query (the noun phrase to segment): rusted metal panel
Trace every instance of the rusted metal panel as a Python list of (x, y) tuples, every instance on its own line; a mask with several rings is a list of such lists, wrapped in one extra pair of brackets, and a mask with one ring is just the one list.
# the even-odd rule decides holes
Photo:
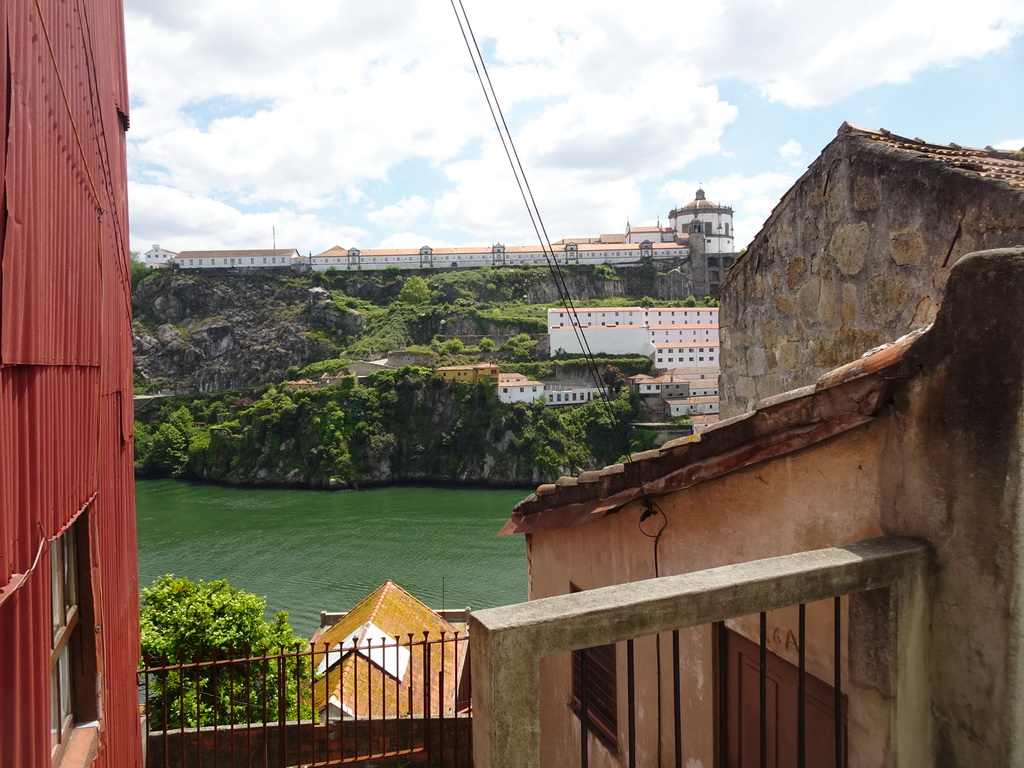
[[(122, 133), (110, 90), (97, 83), (93, 50), (103, 49), (103, 42), (85, 47), (75, 42), (88, 37), (92, 20), (83, 4), (44, 2), (41, 17), (34, 1), (9, 4), (11, 61), (10, 78), (12, 109), (5, 176), (9, 222), (4, 252), (4, 275), (18, 271), (20, 284), (30, 287), (31, 302), (23, 292), (4, 288), (0, 353), (4, 362), (47, 364), (98, 364), (100, 357), (100, 319), (109, 291), (100, 290), (106, 271), (118, 272), (126, 267), (117, 262), (100, 264), (105, 253), (124, 247), (125, 214), (122, 192), (108, 182), (111, 172), (123, 173)], [(32, 320), (37, 310), (45, 310), (46, 323), (39, 325)], [(48, 226), (31, 226), (43, 216)], [(91, 70), (93, 77), (78, 76)]]
[(83, 527), (88, 539), (88, 579), (81, 586), (90, 599), (89, 626), (79, 625), (98, 676), (82, 683), (87, 692), (95, 686), (101, 704), (98, 767), (141, 766), (140, 737), (134, 674), (138, 659), (137, 574), (132, 467), (130, 305), (124, 133), (128, 103), (124, 61), (123, 14), (120, 0), (10, 0), (0, 5), (0, 76), (5, 84), (0, 137), (0, 493), (0, 692), (0, 766), (50, 765), (51, 629), (50, 543), (88, 508)]
[[(139, 659), (137, 542), (134, 509), (134, 487), (131, 444), (122, 438), (120, 392), (102, 397), (100, 439), (101, 453), (110, 464), (109, 471), (100, 473), (98, 495), (90, 517), (96, 599), (99, 649), (99, 668), (107, 687), (105, 706), (107, 711), (105, 748), (123, 756), (123, 745), (138, 745), (141, 738), (135, 672)], [(120, 757), (107, 763), (112, 766), (122, 765)]]
[(0, 763), (6, 766), (46, 766), (50, 764), (49, 696), (42, 693), (50, 691), (49, 670), (49, 647), (50, 643), (49, 554), (45, 547), (37, 572), (43, 575), (39, 578), (31, 578), (0, 607), (0, 690), (5, 691), (0, 700)]

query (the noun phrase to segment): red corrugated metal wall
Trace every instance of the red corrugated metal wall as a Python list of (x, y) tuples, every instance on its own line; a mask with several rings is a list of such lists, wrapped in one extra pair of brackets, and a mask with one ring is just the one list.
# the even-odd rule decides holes
[(5, 0), (0, 5), (0, 78), (5, 104), (0, 113), (0, 575), (0, 767), (50, 766), (50, 542), (88, 505), (88, 542), (95, 626), (81, 627), (95, 636), (101, 740), (98, 765), (111, 768), (141, 766), (141, 741), (134, 673), (138, 658), (138, 597), (131, 438), (132, 420), (130, 298), (124, 132), (128, 108), (121, 0)]

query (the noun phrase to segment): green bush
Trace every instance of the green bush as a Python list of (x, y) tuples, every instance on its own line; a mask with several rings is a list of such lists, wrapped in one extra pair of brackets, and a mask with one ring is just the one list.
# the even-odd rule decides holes
[[(266, 599), (231, 587), (225, 580), (195, 582), (168, 574), (141, 591), (140, 614), (140, 639), (144, 666), (166, 661), (225, 658), (232, 654), (243, 655), (247, 646), (255, 653), (276, 653), (282, 648), (292, 650), (305, 644), (290, 629), (287, 612), (278, 612), (272, 622), (265, 621)], [(268, 664), (241, 662), (215, 671), (209, 666), (151, 675), (148, 690), (149, 728), (172, 728), (248, 722), (250, 712), (261, 710), (265, 701), (270, 719), (311, 717), (310, 703), (300, 704), (296, 682), (310, 680), (309, 657), (291, 657)], [(285, 679), (285, 712), (278, 713), (278, 681), (283, 672)], [(222, 684), (229, 678), (234, 682), (232, 686)]]

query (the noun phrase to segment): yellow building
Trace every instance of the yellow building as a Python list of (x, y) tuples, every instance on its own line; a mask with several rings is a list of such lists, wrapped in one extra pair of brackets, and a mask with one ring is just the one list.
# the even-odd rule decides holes
[(499, 366), (486, 364), (478, 365), (454, 366), (443, 366), (435, 369), (435, 373), (446, 381), (468, 383), (489, 382), (498, 384)]

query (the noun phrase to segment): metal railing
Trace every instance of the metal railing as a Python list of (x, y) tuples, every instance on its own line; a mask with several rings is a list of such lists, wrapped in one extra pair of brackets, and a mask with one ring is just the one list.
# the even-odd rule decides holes
[(149, 768), (284, 768), (288, 766), (334, 766), (407, 755), (409, 762), (455, 767), (471, 765), (471, 715), (467, 633), (435, 635), (425, 633), (341, 644), (320, 643), (272, 649), (234, 648), (171, 658), (146, 658), (137, 675)]
[[(848, 748), (844, 723), (843, 664), (843, 645), (842, 596), (871, 594), (863, 599), (877, 614), (862, 628), (883, 651), (888, 667), (886, 724), (893, 765), (919, 765), (930, 750), (927, 659), (919, 648), (926, 625), (925, 571), (928, 560), (926, 543), (886, 536), (843, 547), (824, 549), (587, 591), (477, 612), (471, 619), (475, 694), (474, 767), (489, 768), (511, 765), (533, 768), (541, 766), (542, 659), (575, 650), (583, 658), (582, 669), (572, 684), (582, 686), (578, 696), (579, 764), (586, 766), (595, 730), (590, 726), (587, 650), (615, 643), (625, 644), (626, 692), (615, 696), (627, 718), (626, 727), (616, 726), (624, 742), (614, 745), (622, 765), (647, 764), (656, 753), (666, 758), (663, 764), (685, 766), (681, 669), (680, 630), (711, 625), (718, 674), (725, 674), (726, 620), (757, 617), (752, 667), (756, 672), (754, 758), (744, 757), (742, 765), (770, 765), (768, 708), (765, 701), (770, 669), (766, 617), (770, 611), (794, 607), (799, 613), (796, 646), (799, 650), (796, 716), (798, 731), (794, 765), (808, 765), (806, 688), (809, 678), (805, 658), (806, 606), (832, 600), (832, 692), (835, 715), (829, 756), (816, 752), (814, 764), (845, 766)], [(637, 733), (653, 734), (637, 721), (635, 661), (634, 643), (659, 643), (654, 657), (662, 664), (662, 632), (671, 666), (671, 703), (657, 715), (656, 744), (646, 745), (638, 761)], [(713, 754), (704, 764), (741, 764), (730, 757), (727, 730), (727, 688), (719, 677), (714, 695), (705, 700), (713, 711), (704, 713), (701, 724), (715, 730)], [(661, 671), (659, 667), (656, 699), (658, 711), (662, 708)], [(565, 722), (554, 724), (550, 708), (544, 726), (565, 729)]]

